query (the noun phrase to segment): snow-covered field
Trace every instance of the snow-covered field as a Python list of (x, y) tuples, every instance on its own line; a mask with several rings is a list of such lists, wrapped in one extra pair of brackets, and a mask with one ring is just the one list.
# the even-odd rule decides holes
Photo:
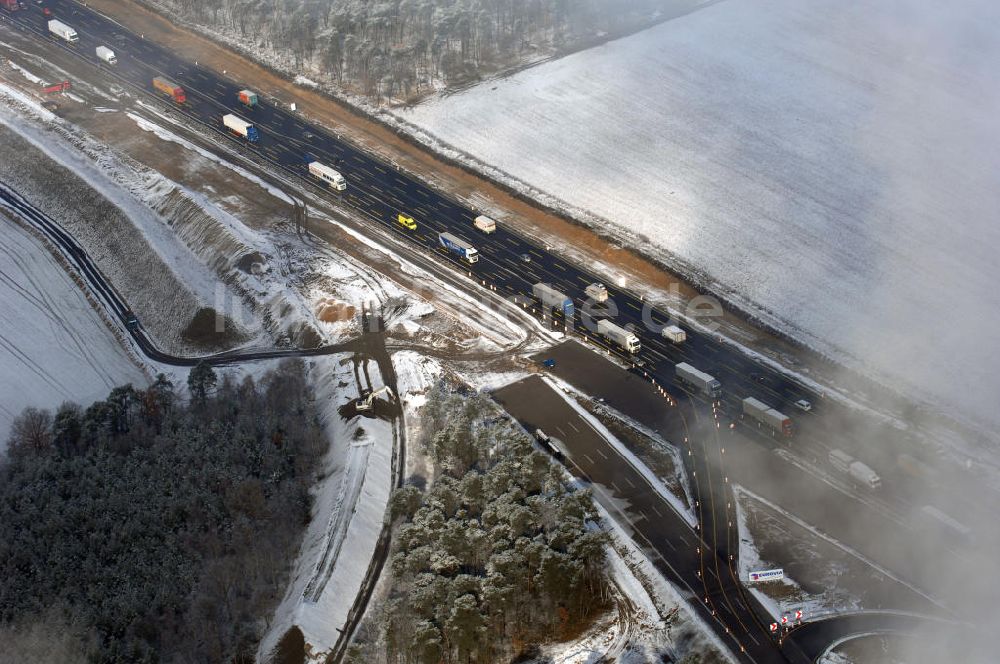
[(130, 382), (144, 387), (147, 379), (87, 300), (83, 292), (37, 238), (0, 215), (3, 230), (0, 234), (0, 307), (5, 313), (0, 318), (0, 366), (5, 377), (0, 383), (0, 451), (5, 447), (12, 419), (25, 407), (32, 406), (54, 409), (63, 401), (73, 401), (85, 405), (108, 394), (113, 387)]
[(904, 382), (917, 397), (942, 400), (974, 416), (997, 418), (993, 402), (1000, 387), (1000, 360), (994, 330), (1000, 322), (1000, 292), (993, 287), (1000, 206), (1000, 41), (995, 38), (1000, 5), (984, 0), (938, 3), (874, 0), (846, 4), (832, 0), (728, 0), (623, 40), (567, 57), (449, 97), (437, 98), (397, 114), (432, 139), (509, 175), (527, 189), (601, 226), (667, 260), (805, 342), (860, 370)]

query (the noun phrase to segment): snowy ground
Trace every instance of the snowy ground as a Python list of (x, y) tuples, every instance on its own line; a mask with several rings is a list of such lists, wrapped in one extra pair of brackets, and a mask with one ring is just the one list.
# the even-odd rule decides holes
[(741, 578), (747, 579), (750, 572), (779, 568), (785, 569), (783, 580), (749, 586), (750, 590), (777, 622), (783, 616), (793, 617), (795, 610), (802, 610), (805, 621), (836, 613), (904, 607), (930, 614), (940, 608), (935, 599), (911, 585), (857, 551), (810, 526), (787, 511), (740, 486), (734, 486), (735, 504), (739, 537), (739, 571)]
[(6, 445), (11, 420), (25, 407), (32, 406), (54, 409), (63, 401), (73, 401), (85, 405), (96, 399), (104, 398), (113, 387), (130, 382), (139, 385), (145, 385), (147, 378), (85, 297), (84, 293), (37, 238), (13, 223), (0, 212), (0, 307), (5, 313), (0, 319), (0, 366), (5, 378), (0, 383), (0, 452)]
[(974, 417), (998, 417), (991, 401), (1000, 387), (1000, 360), (993, 331), (1000, 321), (1000, 294), (992, 286), (996, 273), (993, 249), (1000, 240), (1000, 160), (995, 119), (1000, 116), (1000, 45), (988, 30), (1000, 20), (998, 5), (982, 0), (943, 4), (865, 1), (846, 6), (833, 0), (729, 0), (624, 39), (398, 113), (433, 138), (498, 169), (637, 244), (644, 238), (707, 284), (758, 312), (763, 318), (859, 370), (906, 381), (918, 397), (940, 399)]

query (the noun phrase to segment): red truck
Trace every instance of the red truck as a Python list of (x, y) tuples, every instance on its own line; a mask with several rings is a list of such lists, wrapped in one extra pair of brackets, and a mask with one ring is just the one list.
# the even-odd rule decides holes
[(20, 0), (0, 0), (0, 8), (6, 9), (10, 11), (15, 11), (21, 8)]
[(155, 77), (153, 80), (153, 87), (157, 90), (173, 99), (176, 103), (181, 104), (186, 103), (186, 95), (184, 89), (169, 80), (161, 77)]

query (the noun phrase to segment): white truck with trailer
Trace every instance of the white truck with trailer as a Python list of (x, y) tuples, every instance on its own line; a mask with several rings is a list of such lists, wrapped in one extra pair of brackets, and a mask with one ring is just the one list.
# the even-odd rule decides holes
[(622, 327), (607, 319), (602, 319), (597, 321), (597, 330), (598, 334), (614, 343), (631, 354), (637, 353), (641, 348), (641, 344), (638, 336)]
[(540, 282), (532, 285), (532, 295), (539, 300), (543, 306), (550, 309), (554, 308), (560, 311), (564, 315), (566, 319), (572, 319), (574, 314), (574, 305), (572, 299), (560, 291), (548, 284)]
[(62, 39), (71, 44), (76, 44), (79, 40), (77, 32), (70, 26), (58, 20), (53, 19), (48, 21), (48, 29), (50, 33)]
[(878, 474), (868, 466), (862, 462), (855, 459), (850, 455), (840, 449), (835, 449), (830, 452), (828, 457), (831, 465), (840, 472), (847, 475), (855, 482), (863, 485), (870, 490), (875, 491), (881, 487), (881, 480)]
[(117, 64), (117, 59), (113, 50), (106, 46), (96, 46), (95, 53), (98, 58), (109, 65), (113, 65)]
[(596, 282), (589, 285), (585, 288), (585, 295), (597, 303), (603, 303), (608, 300), (609, 295), (606, 286), (602, 283)]
[(346, 180), (342, 174), (336, 170), (317, 161), (313, 161), (308, 164), (308, 170), (310, 174), (324, 181), (333, 189), (338, 191), (342, 191), (346, 190), (347, 186)]
[(758, 422), (787, 437), (791, 436), (793, 432), (793, 427), (792, 420), (782, 413), (753, 397), (747, 397), (742, 402), (742, 408), (744, 415), (749, 417)]
[(683, 343), (686, 339), (686, 331), (675, 325), (668, 325), (663, 328), (661, 332), (662, 337), (676, 344)]
[(722, 387), (720, 382), (712, 376), (684, 362), (675, 365), (675, 369), (677, 380), (694, 388), (704, 395), (713, 399), (719, 399), (722, 395)]
[(233, 114), (225, 114), (222, 119), (223, 125), (233, 133), (246, 139), (249, 143), (254, 143), (258, 142), (260, 137), (257, 128), (251, 123)]
[(484, 215), (479, 215), (474, 220), (474, 227), (486, 234), (493, 234), (496, 230), (496, 222), (490, 218)]

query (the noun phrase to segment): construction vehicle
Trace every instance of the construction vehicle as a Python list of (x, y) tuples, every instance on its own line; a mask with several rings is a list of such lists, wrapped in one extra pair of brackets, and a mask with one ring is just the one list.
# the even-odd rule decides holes
[(483, 215), (478, 215), (474, 221), (474, 226), (483, 233), (490, 234), (496, 232), (496, 225), (495, 221), (488, 217)]
[(462, 258), (471, 264), (476, 263), (479, 259), (478, 252), (475, 247), (466, 241), (450, 233), (439, 233), (439, 241), (442, 246), (451, 253), (456, 255)]
[(374, 409), (375, 399), (381, 395), (386, 394), (390, 403), (395, 402), (395, 395), (389, 386), (384, 386), (363, 396), (356, 402), (355, 408), (357, 412), (369, 412)]
[(585, 295), (597, 303), (602, 303), (606, 301), (609, 296), (607, 288), (603, 283), (596, 282), (589, 285), (585, 288)]
[(227, 114), (222, 117), (222, 124), (233, 134), (244, 138), (251, 143), (256, 143), (260, 140), (260, 135), (256, 127), (251, 123), (233, 114)]
[(686, 339), (686, 332), (678, 326), (674, 325), (668, 325), (662, 329), (661, 333), (662, 337), (674, 343), (683, 343)]
[(186, 94), (183, 88), (163, 77), (155, 77), (152, 82), (154, 89), (172, 98), (175, 103), (182, 104), (186, 103)]
[(406, 215), (400, 212), (397, 216), (397, 222), (402, 226), (410, 230), (417, 230), (417, 225), (413, 217)]
[(48, 29), (50, 33), (58, 37), (71, 44), (76, 44), (79, 40), (77, 33), (72, 27), (58, 20), (53, 19), (48, 21)]
[(256, 93), (249, 90), (241, 90), (238, 94), (238, 98), (240, 102), (247, 107), (252, 109), (258, 105), (258, 96)]
[(598, 334), (611, 341), (621, 348), (632, 354), (637, 353), (641, 348), (641, 344), (638, 336), (622, 327), (607, 319), (602, 319), (597, 321), (597, 330)]
[(106, 46), (96, 46), (95, 53), (98, 58), (109, 65), (113, 65), (117, 64), (117, 59), (113, 50)]
[(748, 397), (743, 400), (742, 405), (743, 413), (759, 423), (769, 427), (775, 432), (779, 432), (786, 437), (790, 437), (793, 432), (793, 424), (791, 419), (775, 409), (753, 397)]
[(43, 93), (50, 94), (59, 92), (63, 92), (71, 89), (72, 85), (70, 81), (65, 81), (47, 86), (42, 89)]
[(704, 395), (716, 400), (722, 396), (722, 390), (721, 383), (711, 375), (701, 371), (689, 364), (682, 362), (675, 365), (676, 376), (677, 380), (695, 389)]
[(532, 288), (532, 293), (541, 303), (544, 307), (557, 309), (568, 319), (572, 319), (574, 312), (574, 305), (572, 299), (548, 284), (542, 283), (535, 283)]
[(346, 181), (342, 174), (330, 167), (319, 162), (313, 161), (308, 164), (308, 169), (310, 174), (323, 180), (333, 189), (339, 191), (344, 191), (347, 187)]

